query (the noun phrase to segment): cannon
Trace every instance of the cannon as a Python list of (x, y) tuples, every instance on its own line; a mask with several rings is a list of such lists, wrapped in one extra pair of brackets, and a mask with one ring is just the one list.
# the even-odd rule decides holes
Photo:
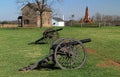
[(19, 71), (26, 71), (30, 70), (39, 69), (45, 66), (58, 67), (65, 70), (73, 69), (77, 69), (81, 68), (84, 64), (86, 60), (86, 49), (84, 45), (84, 43), (91, 42), (91, 39), (90, 38), (81, 40), (78, 40), (66, 38), (62, 38), (57, 40), (51, 45), (50, 50), (49, 56), (48, 54), (46, 57), (39, 61), (26, 67), (19, 69)]
[[(43, 32), (43, 36), (34, 42), (28, 43), (31, 44), (42, 44), (51, 43), (59, 38), (59, 34), (58, 31), (64, 30), (62, 28), (56, 29), (55, 30), (51, 28), (48, 28), (50, 29), (47, 29)], [(44, 41), (44, 42), (43, 43), (43, 41)]]

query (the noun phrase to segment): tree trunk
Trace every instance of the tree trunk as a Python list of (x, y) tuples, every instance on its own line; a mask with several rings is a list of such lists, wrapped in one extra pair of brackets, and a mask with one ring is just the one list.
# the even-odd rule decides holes
[(43, 22), (42, 13), (40, 13), (40, 28), (44, 27), (43, 26)]

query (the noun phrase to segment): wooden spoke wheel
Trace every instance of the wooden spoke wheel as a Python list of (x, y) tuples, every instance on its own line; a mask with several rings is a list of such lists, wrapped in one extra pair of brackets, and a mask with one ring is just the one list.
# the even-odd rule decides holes
[[(60, 43), (66, 38), (60, 38), (58, 39), (52, 43), (51, 47), (50, 48), (50, 53), (48, 54), (54, 54), (55, 53), (55, 49), (58, 44), (59, 46), (59, 42)], [(54, 44), (55, 46), (53, 49)]]
[(83, 44), (79, 41), (72, 39), (70, 39), (66, 38), (68, 39), (63, 39), (59, 40), (57, 44), (58, 44), (56, 48), (55, 49), (54, 55), (55, 61), (60, 68), (63, 69), (77, 69), (81, 68), (84, 64), (86, 60), (86, 50)]
[(53, 43), (53, 41), (57, 40), (59, 38), (59, 34), (56, 30), (56, 32), (52, 32), (53, 30), (54, 29), (50, 28), (46, 30), (45, 31), (43, 34), (44, 38), (45, 36), (45, 41), (48, 43)]

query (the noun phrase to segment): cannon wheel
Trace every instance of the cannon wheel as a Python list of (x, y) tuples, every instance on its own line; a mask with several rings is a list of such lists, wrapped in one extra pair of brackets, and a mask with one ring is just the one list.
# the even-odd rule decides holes
[[(52, 43), (51, 47), (52, 48), (53, 45), (57, 45), (63, 41), (64, 40), (66, 39), (64, 38), (60, 38), (58, 39)], [(54, 54), (55, 50), (51, 49), (50, 49), (49, 55), (50, 54)]]
[[(77, 69), (81, 68), (84, 64), (86, 60), (86, 50), (83, 44), (79, 41), (72, 39), (67, 39), (69, 38), (65, 39), (62, 39), (62, 41), (60, 41), (55, 50), (54, 55), (55, 61), (58, 66), (62, 69)], [(79, 44), (75, 45), (71, 45), (70, 42), (76, 42)]]
[(49, 32), (54, 30), (51, 28), (48, 29), (44, 31), (46, 32), (43, 33), (43, 37), (45, 37), (45, 41), (48, 43), (53, 43), (53, 41), (57, 40), (59, 38), (59, 34), (56, 30), (56, 32)]

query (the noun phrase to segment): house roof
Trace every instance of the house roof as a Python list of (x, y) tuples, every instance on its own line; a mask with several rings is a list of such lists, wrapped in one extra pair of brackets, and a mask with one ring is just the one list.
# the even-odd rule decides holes
[[(29, 3), (25, 5), (21, 10), (22, 10), (26, 7), (28, 7), (35, 10), (36, 12), (38, 9), (38, 7), (36, 3)], [(45, 9), (45, 11), (52, 12), (51, 8), (50, 8), (46, 6)]]
[(22, 19), (22, 16), (18, 16), (18, 19)]
[(59, 21), (64, 21), (64, 20), (58, 17), (53, 17), (54, 20)]

